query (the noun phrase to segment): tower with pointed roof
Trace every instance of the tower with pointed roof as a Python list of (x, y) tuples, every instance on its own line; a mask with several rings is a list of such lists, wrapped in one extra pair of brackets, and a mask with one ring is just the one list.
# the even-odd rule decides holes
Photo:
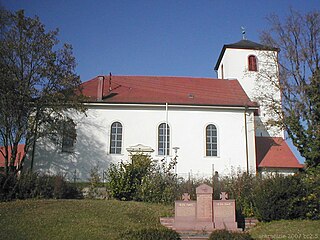
[(231, 44), (224, 45), (214, 68), (217, 72), (218, 78), (225, 79), (237, 79), (248, 96), (250, 100), (258, 103), (260, 107), (260, 111), (255, 118), (256, 136), (269, 137), (284, 137), (284, 131), (276, 127), (270, 127), (267, 123), (270, 119), (274, 118), (267, 109), (265, 102), (259, 98), (261, 91), (267, 91), (271, 99), (273, 99), (280, 103), (281, 95), (279, 90), (268, 81), (264, 81), (267, 77), (272, 76), (274, 82), (278, 82), (277, 74), (278, 70), (277, 57), (279, 49), (262, 45), (253, 41), (242, 39), (241, 41)]

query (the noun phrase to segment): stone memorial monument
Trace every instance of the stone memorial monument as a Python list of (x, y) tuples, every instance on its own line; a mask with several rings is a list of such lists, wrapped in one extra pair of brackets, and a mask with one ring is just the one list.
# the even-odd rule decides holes
[(236, 214), (235, 205), (235, 200), (229, 200), (227, 192), (222, 192), (220, 195), (220, 200), (213, 200), (213, 188), (205, 184), (202, 184), (196, 188), (197, 201), (191, 201), (189, 193), (184, 193), (181, 200), (175, 202), (175, 215), (172, 226), (174, 230), (181, 231), (202, 231), (211, 232), (216, 229), (220, 229), (237, 230)]

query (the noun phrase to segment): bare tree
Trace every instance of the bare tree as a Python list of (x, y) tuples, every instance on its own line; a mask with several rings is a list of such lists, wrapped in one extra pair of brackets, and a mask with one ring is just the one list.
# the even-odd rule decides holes
[[(61, 129), (62, 122), (66, 119), (66, 113), (71, 110), (80, 111), (85, 111), (82, 102), (83, 98), (80, 89), (80, 79), (75, 73), (76, 62), (72, 54), (72, 46), (67, 44), (61, 45), (57, 39), (58, 29), (46, 32), (44, 25), (40, 21), (38, 17), (32, 18), (26, 17), (23, 10), (13, 13), (2, 9), (0, 12), (0, 144), (5, 147), (0, 153), (5, 159), (5, 173), (8, 174), (9, 170), (13, 168), (14, 162), (17, 156), (18, 143), (25, 142), (25, 152), (35, 145), (37, 138), (43, 135), (58, 133)], [(24, 155), (18, 169), (22, 167), (25, 157)]]
[(261, 42), (265, 45), (275, 47), (280, 49), (280, 53), (271, 55), (279, 64), (278, 71), (274, 73), (265, 72), (259, 75), (260, 87), (264, 83), (270, 84), (281, 91), (281, 99), (274, 99), (268, 92), (260, 91), (260, 99), (271, 113), (276, 116), (269, 124), (280, 126), (285, 129), (302, 156), (306, 158), (306, 162), (309, 167), (319, 166), (320, 162), (320, 11), (310, 12), (304, 15), (292, 10), (289, 15), (284, 21), (280, 20), (278, 16), (273, 15), (268, 18), (270, 25), (270, 29), (261, 34)]

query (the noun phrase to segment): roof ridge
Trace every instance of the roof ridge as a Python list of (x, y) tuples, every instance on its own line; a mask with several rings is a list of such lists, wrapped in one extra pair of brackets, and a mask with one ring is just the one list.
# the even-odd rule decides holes
[[(148, 75), (113, 75), (110, 77), (123, 77), (134, 78), (138, 77), (145, 78), (176, 78), (193, 79), (202, 79), (219, 80), (227, 80), (225, 79), (207, 77), (203, 77), (189, 76), (166, 76)], [(100, 76), (109, 77), (111, 76), (107, 75), (99, 75), (94, 78), (87, 81), (86, 82), (92, 81), (93, 80)]]

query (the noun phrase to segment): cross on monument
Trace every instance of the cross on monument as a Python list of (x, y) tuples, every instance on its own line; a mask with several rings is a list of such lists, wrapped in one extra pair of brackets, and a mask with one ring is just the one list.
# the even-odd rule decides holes
[(226, 192), (221, 192), (220, 195), (220, 200), (228, 200), (228, 193)]
[(185, 201), (190, 201), (190, 195), (188, 193), (184, 193), (182, 196), (182, 200)]

